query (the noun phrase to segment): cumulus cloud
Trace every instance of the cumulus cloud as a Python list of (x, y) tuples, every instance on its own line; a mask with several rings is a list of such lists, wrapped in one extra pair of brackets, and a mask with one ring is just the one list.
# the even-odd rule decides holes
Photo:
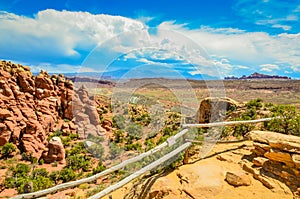
[[(95, 15), (85, 12), (79, 12), (59, 11), (48, 9), (37, 13), (34, 18), (19, 16), (11, 13), (3, 12), (0, 13), (0, 35), (1, 39), (0, 46), (0, 53), (3, 58), (13, 56), (24, 61), (50, 61), (54, 62), (64, 58), (70, 61), (70, 59), (81, 60), (82, 58), (82, 52), (86, 51), (87, 53), (98, 44), (112, 37), (125, 31), (140, 30), (144, 28), (144, 24), (138, 21), (120, 16), (100, 15)], [(28, 56), (30, 54), (37, 55), (33, 57)]]

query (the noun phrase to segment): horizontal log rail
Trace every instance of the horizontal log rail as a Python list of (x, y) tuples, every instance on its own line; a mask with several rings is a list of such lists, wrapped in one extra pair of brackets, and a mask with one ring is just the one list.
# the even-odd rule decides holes
[(188, 128), (199, 127), (197, 128), (206, 127), (211, 127), (224, 126), (228, 126), (242, 124), (246, 124), (257, 123), (261, 122), (270, 121), (274, 119), (278, 119), (280, 117), (273, 117), (271, 118), (265, 118), (253, 120), (245, 120), (237, 121), (219, 122), (210, 123), (194, 124), (182, 124), (182, 128)]
[(98, 199), (102, 197), (125, 185), (134, 179), (137, 178), (147, 172), (150, 171), (178, 154), (188, 148), (191, 144), (190, 142), (187, 142), (175, 149), (171, 152), (165, 155), (159, 159), (150, 164), (135, 172), (134, 173), (115, 184), (109, 187), (94, 195), (87, 199)]

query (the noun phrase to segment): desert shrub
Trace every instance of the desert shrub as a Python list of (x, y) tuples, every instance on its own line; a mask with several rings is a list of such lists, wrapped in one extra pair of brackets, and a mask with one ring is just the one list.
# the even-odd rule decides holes
[(125, 134), (124, 131), (120, 130), (115, 130), (114, 133), (114, 142), (119, 143), (123, 143), (124, 141)]
[(140, 124), (144, 126), (146, 126), (150, 124), (151, 120), (150, 115), (148, 113), (144, 113), (141, 115), (136, 117), (132, 117), (132, 119), (135, 123)]
[(232, 130), (233, 132), (232, 127), (228, 126), (225, 126), (222, 131), (221, 137), (223, 138), (227, 137), (232, 134)]
[(10, 143), (7, 143), (3, 145), (1, 149), (1, 154), (3, 157), (7, 157), (11, 155), (12, 153), (16, 151), (16, 146), (15, 148), (14, 144)]
[(38, 159), (37, 158), (32, 156), (32, 154), (28, 154), (24, 152), (20, 155), (22, 156), (22, 160), (29, 161), (33, 164), (34, 164), (38, 163)]
[(126, 144), (125, 146), (125, 150), (128, 151), (132, 150), (141, 151), (142, 147), (141, 143), (137, 142), (137, 143), (130, 144)]
[(147, 135), (147, 139), (151, 139), (156, 137), (158, 133), (159, 132), (152, 132)]
[(255, 108), (257, 110), (263, 107), (263, 103), (262, 105), (263, 100), (261, 98), (257, 98), (257, 99), (250, 100), (250, 101), (246, 103), (246, 107), (249, 109)]
[(56, 162), (51, 163), (52, 168), (53, 167), (57, 167), (58, 165), (59, 164), (55, 161)]
[(103, 113), (99, 113), (99, 115), (100, 123), (103, 124), (104, 120)]
[(117, 115), (113, 117), (112, 120), (112, 126), (116, 128), (123, 129), (125, 128), (125, 118), (121, 115)]
[(126, 127), (126, 131), (127, 131), (130, 138), (133, 139), (137, 139), (137, 140), (141, 139), (143, 134), (143, 130), (141, 125), (130, 123), (132, 124), (130, 124)]
[(93, 173), (92, 171), (93, 175), (101, 172), (105, 170), (106, 170), (106, 168), (101, 161), (100, 161), (97, 166), (98, 167), (93, 168)]
[(145, 150), (146, 151), (150, 150), (156, 146), (154, 140), (152, 139), (147, 139), (144, 144), (145, 144), (146, 147)]
[(60, 130), (58, 130), (54, 132), (48, 136), (47, 140), (49, 141), (54, 137), (58, 137), (62, 138), (63, 132)]
[(29, 173), (31, 169), (29, 165), (23, 163), (19, 163), (15, 166), (17, 167), (13, 167), (9, 169), (12, 171), (13, 175), (13, 176), (18, 177), (27, 176)]
[(122, 150), (116, 143), (112, 142), (109, 144), (110, 154), (110, 158), (116, 158), (122, 151)]
[(102, 143), (104, 141), (104, 137), (102, 136), (97, 136), (90, 134), (88, 134), (87, 139), (88, 140), (95, 143)]
[(65, 168), (63, 169), (59, 172), (58, 179), (61, 180), (63, 181), (61, 182), (68, 182), (76, 179), (76, 174), (73, 169), (69, 168)]
[(41, 176), (36, 176), (36, 178), (30, 181), (33, 183), (33, 191), (43, 190), (44, 189), (49, 188), (53, 186), (53, 182), (49, 177)]
[(279, 105), (271, 108), (271, 112), (272, 112), (271, 116), (276, 118), (268, 122), (264, 122), (264, 127), (266, 130), (273, 131), (285, 134), (294, 135), (300, 135), (300, 117), (297, 112), (297, 110), (295, 106), (287, 105)]
[(38, 161), (39, 165), (43, 165), (44, 163), (44, 159), (41, 159)]
[(50, 173), (49, 178), (56, 184), (57, 184), (60, 178), (59, 177), (60, 172), (58, 171), (54, 171)]
[(47, 139), (49, 141), (54, 137), (59, 137), (61, 140), (63, 145), (65, 146), (69, 146), (71, 141), (77, 140), (79, 136), (77, 135), (79, 134), (72, 134), (71, 132), (67, 132), (67, 136), (63, 136), (63, 132), (60, 130), (58, 130), (56, 131), (50, 135)]
[(89, 167), (91, 163), (90, 161), (90, 157), (87, 156), (82, 154), (77, 154), (69, 156), (66, 159), (67, 163), (66, 167), (71, 169), (77, 171), (81, 169), (84, 171), (88, 171)]
[(175, 134), (176, 133), (175, 130), (177, 130), (177, 126), (176, 128), (173, 124), (172, 127), (168, 127), (168, 126), (163, 129), (163, 136), (171, 136)]
[(39, 176), (43, 176), (47, 177), (49, 174), (45, 168), (42, 168), (38, 169), (34, 169), (31, 174), (33, 179), (35, 179)]
[(92, 144), (92, 145), (88, 147), (89, 152), (95, 157), (99, 158), (103, 158), (102, 157), (104, 153), (104, 149), (102, 145), (100, 144)]
[(162, 136), (157, 140), (156, 145), (159, 145), (167, 140), (169, 136)]
[(101, 111), (101, 113), (105, 114), (109, 112), (108, 111), (105, 107), (100, 107)]
[[(248, 120), (253, 120), (257, 118), (257, 110), (258, 110), (262, 107), (263, 107), (262, 101), (259, 97), (258, 99), (251, 100), (247, 103), (246, 104), (247, 109), (236, 118), (233, 120), (237, 121)], [(235, 125), (232, 127), (228, 127), (224, 129), (223, 128), (222, 136), (227, 136), (231, 134), (230, 131), (231, 128), (232, 130), (232, 135), (236, 137), (243, 136), (249, 132), (254, 129), (255, 126), (252, 124), (237, 124), (239, 125)]]
[(74, 143), (70, 150), (66, 150), (66, 155), (67, 157), (70, 156), (77, 154), (84, 153), (88, 152), (87, 151), (85, 147), (83, 142), (77, 142), (75, 143)]

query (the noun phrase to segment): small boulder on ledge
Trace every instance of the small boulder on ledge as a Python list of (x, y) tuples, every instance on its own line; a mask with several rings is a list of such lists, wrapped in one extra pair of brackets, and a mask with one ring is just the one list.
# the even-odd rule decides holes
[(226, 180), (230, 185), (237, 186), (247, 186), (251, 185), (251, 180), (248, 174), (244, 172), (240, 171), (236, 172), (236, 171), (234, 172), (227, 172), (226, 175)]

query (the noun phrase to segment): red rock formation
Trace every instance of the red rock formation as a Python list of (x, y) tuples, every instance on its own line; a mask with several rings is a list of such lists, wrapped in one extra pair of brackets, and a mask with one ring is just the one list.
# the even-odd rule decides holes
[[(28, 67), (26, 67), (3, 61), (0, 64), (0, 102), (1, 106), (0, 113), (0, 130), (0, 146), (5, 144), (6, 142), (11, 141), (16, 144), (26, 152), (30, 154), (34, 157), (39, 158), (45, 148), (46, 140), (49, 134), (53, 129), (55, 123), (62, 115), (57, 112), (61, 103), (61, 98), (57, 91), (58, 89), (55, 81), (52, 81), (47, 73), (42, 73), (36, 77), (32, 75)], [(64, 90), (67, 92), (68, 88)]]
[[(94, 106), (94, 102), (90, 97), (86, 88), (82, 87), (75, 93), (72, 81), (68, 80), (62, 75), (54, 75), (50, 76), (47, 72), (41, 71), (39, 75), (33, 76), (28, 67), (4, 61), (0, 61), (0, 103), (1, 107), (0, 112), (0, 146), (10, 141), (17, 145), (23, 151), (39, 159), (48, 144), (47, 138), (51, 132), (58, 130), (62, 130), (65, 135), (78, 131), (80, 138), (86, 138), (89, 133), (96, 135), (101, 135), (105, 130), (100, 126), (99, 117), (97, 110)], [(67, 118), (70, 122), (59, 122)]]

